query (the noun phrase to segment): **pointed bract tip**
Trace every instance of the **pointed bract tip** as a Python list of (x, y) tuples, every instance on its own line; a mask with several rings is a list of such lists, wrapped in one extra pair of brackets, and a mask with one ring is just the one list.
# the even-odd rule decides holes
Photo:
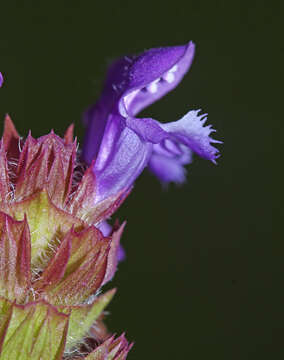
[(20, 137), (11, 118), (8, 113), (7, 115), (6, 113), (4, 123), (4, 132), (3, 136), (6, 134), (4, 133), (8, 133), (13, 135), (13, 137), (18, 138)]
[(110, 337), (106, 340), (100, 345), (91, 353), (86, 357), (85, 356), (84, 360), (102, 360), (106, 359), (111, 360), (125, 360), (129, 351), (130, 351), (133, 345), (133, 343), (129, 344), (127, 340), (126, 339), (124, 334), (123, 334), (117, 338), (116, 339), (114, 335)]
[(3, 142), (5, 150), (7, 151), (12, 147), (18, 147), (18, 144), (20, 137), (15, 127), (13, 122), (8, 114), (6, 114), (4, 122), (4, 129), (2, 137)]
[(65, 133), (64, 138), (66, 144), (70, 144), (74, 142), (73, 141), (74, 135), (73, 137), (74, 131), (74, 124), (72, 123), (67, 129)]

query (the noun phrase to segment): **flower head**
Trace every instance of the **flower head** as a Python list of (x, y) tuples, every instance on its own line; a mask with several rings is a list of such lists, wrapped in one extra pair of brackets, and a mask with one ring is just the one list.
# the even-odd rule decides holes
[(4, 359), (61, 359), (63, 355), (71, 359), (100, 359), (100, 352), (96, 349), (99, 344), (105, 353), (101, 359), (125, 359), (129, 347), (124, 337), (108, 339), (108, 334), (103, 331), (102, 313), (116, 291), (112, 290), (98, 296), (101, 287), (113, 277), (117, 265), (120, 239), (124, 226), (117, 227), (104, 236), (97, 226), (109, 216), (121, 202), (120, 194), (107, 198), (98, 205), (95, 204), (96, 192), (96, 183), (95, 176), (91, 168), (86, 168), (77, 161), (77, 145), (72, 136), (73, 126), (69, 127), (63, 139), (52, 132), (35, 140), (30, 133), (25, 140), (19, 136), (10, 118), (6, 116), (4, 133), (0, 143), (0, 317), (0, 357)]
[(191, 162), (193, 152), (204, 158), (214, 162), (218, 156), (218, 150), (211, 144), (218, 141), (211, 138), (210, 134), (214, 131), (210, 126), (204, 126), (206, 115), (200, 115), (198, 111), (191, 111), (178, 121), (166, 124), (162, 124), (152, 118), (137, 118), (136, 115), (147, 106), (156, 101), (177, 86), (190, 67), (194, 56), (195, 46), (191, 41), (188, 45), (151, 49), (138, 56), (124, 57), (115, 62), (109, 69), (103, 92), (98, 102), (85, 113), (85, 123), (87, 128), (83, 150), (83, 159), (88, 163), (95, 159), (93, 170), (97, 180), (97, 201), (101, 201), (112, 193), (128, 189), (146, 166), (163, 182), (183, 182), (185, 178), (184, 165)]

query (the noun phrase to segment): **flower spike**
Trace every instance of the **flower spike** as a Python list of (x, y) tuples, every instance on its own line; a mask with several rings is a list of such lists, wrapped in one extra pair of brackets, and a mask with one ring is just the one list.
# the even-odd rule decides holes
[[(114, 289), (99, 296), (102, 285), (110, 281), (116, 271), (120, 238), (124, 225), (106, 236), (95, 225), (106, 221), (107, 217), (119, 206), (126, 196), (118, 193), (96, 205), (96, 180), (92, 168), (87, 168), (78, 163), (76, 139), (73, 142), (73, 126), (69, 127), (63, 139), (52, 132), (35, 140), (30, 133), (25, 140), (19, 136), (9, 116), (6, 116), (3, 136), (0, 142), (0, 316), (0, 359), (34, 359), (61, 360), (66, 357), (74, 359), (77, 349), (83, 346), (86, 339), (90, 339), (92, 345), (88, 349), (89, 354), (108, 336), (102, 322), (103, 311), (114, 295)], [(112, 346), (108, 351), (113, 352)]]
[[(118, 60), (109, 68), (103, 92), (97, 103), (88, 109), (83, 118), (87, 129), (82, 153), (78, 151), (77, 141), (73, 136), (74, 124), (69, 126), (63, 138), (56, 135), (53, 130), (48, 134), (37, 139), (29, 133), (26, 138), (20, 137), (9, 115), (5, 117), (4, 131), (0, 144), (0, 353), (0, 359), (47, 360), (125, 360), (132, 346), (123, 335), (116, 337), (109, 334), (104, 323), (105, 309), (116, 292), (115, 288), (101, 294), (102, 287), (112, 279), (117, 269), (118, 262), (126, 257), (120, 241), (126, 222), (120, 224), (117, 219), (112, 227), (109, 219), (131, 191), (135, 180), (146, 167), (164, 183), (172, 182), (181, 183), (186, 179), (185, 165), (191, 163), (193, 153), (215, 163), (219, 152), (213, 145), (221, 142), (212, 138), (213, 128), (206, 124), (207, 116), (198, 110), (190, 111), (178, 121), (161, 123), (151, 118), (139, 118), (138, 113), (165, 95), (176, 87), (190, 68), (194, 57), (195, 45), (190, 42), (186, 45), (151, 49), (137, 56), (125, 56)], [(0, 88), (4, 78), (0, 72)]]

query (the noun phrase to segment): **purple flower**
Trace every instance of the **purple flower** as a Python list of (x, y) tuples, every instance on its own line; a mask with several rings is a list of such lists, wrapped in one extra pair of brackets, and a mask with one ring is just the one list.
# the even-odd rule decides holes
[(2, 73), (0, 71), (0, 87), (2, 87), (3, 81), (4, 81)]
[(190, 111), (181, 119), (175, 122), (164, 124), (150, 118), (136, 118), (137, 113), (176, 87), (190, 67), (194, 56), (195, 46), (191, 41), (188, 45), (151, 49), (138, 56), (124, 57), (116, 61), (109, 69), (103, 92), (98, 102), (85, 113), (84, 121), (87, 128), (82, 153), (83, 159), (90, 164), (95, 158), (94, 169), (97, 185), (96, 202), (100, 202), (110, 195), (129, 189), (135, 180), (146, 166), (164, 183), (172, 182), (181, 183), (185, 181), (185, 171), (184, 166), (192, 161), (193, 152), (204, 158), (214, 162), (218, 156), (218, 150), (211, 145), (220, 141), (212, 139), (210, 135), (214, 130), (210, 126), (204, 126), (206, 115), (200, 115), (198, 110)]

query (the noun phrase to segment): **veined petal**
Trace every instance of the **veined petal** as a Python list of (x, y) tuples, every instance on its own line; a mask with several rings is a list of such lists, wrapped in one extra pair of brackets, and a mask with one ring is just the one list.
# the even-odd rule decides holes
[(204, 126), (207, 119), (207, 114), (199, 115), (200, 110), (194, 110), (188, 112), (183, 118), (175, 122), (168, 123), (159, 125), (172, 136), (169, 137), (174, 141), (178, 142), (190, 148), (194, 152), (200, 156), (215, 163), (218, 156), (219, 150), (212, 146), (211, 143), (222, 143), (219, 141), (211, 138), (211, 133), (216, 131), (209, 125)]
[[(190, 164), (192, 157), (191, 152), (187, 147), (184, 150), (183, 158), (187, 157), (188, 161), (186, 162), (182, 161), (181, 158), (175, 157), (171, 157), (161, 154), (157, 151), (153, 151), (153, 153), (149, 161), (148, 165), (148, 169), (158, 178), (164, 183), (173, 182), (179, 184), (185, 182), (186, 178), (186, 170), (184, 167), (185, 164)], [(158, 145), (156, 148), (159, 149)]]
[(122, 126), (123, 119), (116, 117), (111, 124), (116, 128), (115, 132), (110, 131), (106, 133), (102, 142), (101, 148), (95, 163), (93, 170), (96, 176), (97, 182), (96, 202), (99, 202), (110, 196), (118, 193), (123, 190), (127, 191), (146, 166), (151, 152), (152, 145), (149, 143), (145, 143), (136, 133), (126, 126)]
[(153, 144), (151, 155), (148, 165), (150, 170), (159, 178), (164, 182), (172, 182), (181, 183), (185, 181), (185, 170), (182, 166), (188, 164), (192, 161), (192, 152), (198, 153), (198, 155), (215, 163), (218, 156), (218, 150), (210, 144), (220, 142), (213, 139), (209, 136), (214, 131), (210, 125), (204, 126), (206, 119), (206, 115), (198, 115), (200, 110), (188, 112), (183, 118), (175, 122), (163, 124), (149, 118), (145, 119), (127, 118), (126, 121), (127, 126), (133, 130), (145, 143), (149, 142)]
[(83, 121), (87, 127), (87, 131), (85, 132), (82, 153), (82, 157), (86, 163), (90, 164), (97, 156), (100, 149), (101, 144), (104, 134), (109, 114), (111, 113), (112, 102), (108, 99), (101, 99), (94, 105), (87, 110), (84, 115)]
[(214, 131), (210, 125), (204, 126), (206, 119), (206, 115), (198, 115), (199, 110), (195, 111), (191, 111), (178, 121), (159, 125), (168, 133), (168, 138), (158, 144), (154, 144), (152, 154), (148, 164), (149, 170), (157, 176), (162, 182), (167, 183), (171, 182), (182, 183), (186, 180), (186, 172), (184, 165), (191, 163), (192, 159), (192, 152), (197, 153), (198, 155), (215, 163), (219, 152), (211, 143), (219, 143), (219, 141), (213, 139), (209, 136)]
[[(155, 120), (148, 118), (143, 118), (139, 119), (131, 117), (123, 119), (116, 116), (111, 125), (115, 130), (107, 132), (104, 136), (99, 154), (94, 166), (94, 172), (97, 178), (98, 188), (96, 202), (99, 202), (110, 195), (127, 188), (133, 183), (147, 165), (149, 165), (149, 169), (164, 182), (172, 182), (181, 183), (185, 181), (185, 171), (182, 167), (192, 161), (192, 152), (215, 163), (219, 152), (211, 143), (220, 143), (209, 136), (214, 132), (210, 125), (204, 126), (206, 119), (206, 115), (199, 115), (200, 110), (194, 110), (189, 112), (181, 119), (175, 122), (162, 124)], [(121, 125), (117, 123), (120, 120)]]
[[(149, 142), (155, 144), (160, 144), (160, 154), (162, 151), (162, 147), (165, 155), (167, 153), (173, 156), (181, 157), (184, 153), (184, 152), (180, 145), (184, 145), (200, 156), (214, 162), (218, 157), (218, 150), (210, 144), (213, 143), (220, 143), (220, 141), (215, 140), (210, 137), (210, 134), (216, 131), (209, 125), (204, 126), (207, 119), (207, 114), (199, 115), (200, 110), (194, 110), (188, 112), (183, 118), (177, 121), (169, 123), (161, 123), (149, 118), (144, 119), (128, 118), (126, 120), (127, 126), (133, 130), (145, 142)], [(157, 147), (153, 147), (153, 152), (157, 151)]]
[(127, 117), (126, 122), (127, 126), (135, 132), (145, 143), (148, 142), (155, 144), (157, 144), (168, 137), (168, 135), (166, 131), (164, 131), (158, 122), (150, 118), (144, 118), (136, 119), (138, 118)]

